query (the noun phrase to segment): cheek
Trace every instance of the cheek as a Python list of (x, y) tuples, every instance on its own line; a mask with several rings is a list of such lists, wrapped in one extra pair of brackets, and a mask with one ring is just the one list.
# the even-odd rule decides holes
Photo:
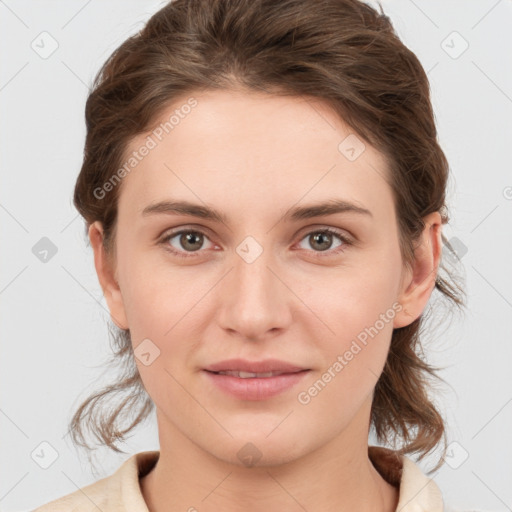
[(138, 352), (137, 346), (145, 344), (158, 355), (152, 364), (147, 366), (137, 361), (144, 384), (152, 388), (154, 379), (154, 389), (158, 391), (158, 383), (168, 378), (161, 375), (167, 371), (174, 373), (184, 370), (183, 366), (189, 359), (189, 353), (196, 348), (196, 340), (201, 339), (200, 334), (205, 313), (203, 309), (208, 302), (200, 300), (212, 285), (207, 277), (194, 280), (192, 266), (187, 270), (174, 270), (167, 264), (162, 264), (162, 258), (157, 259), (132, 252), (130, 258), (126, 258), (124, 262), (123, 300), (129, 325), (132, 342), (136, 357)]
[(136, 332), (143, 336), (149, 336), (149, 332), (162, 339), (165, 334), (197, 301), (197, 293), (191, 285), (190, 273), (181, 269), (174, 268), (169, 264), (158, 250), (154, 249), (147, 252), (134, 250), (135, 241), (127, 241), (126, 246), (127, 250), (119, 258), (119, 273), (123, 280), (122, 292), (124, 305), (132, 333)]
[[(367, 282), (360, 280), (356, 282), (346, 281), (346, 285), (343, 289), (331, 290), (323, 298), (322, 307), (318, 309), (319, 315), (334, 333), (330, 332), (325, 336), (316, 336), (316, 349), (321, 351), (323, 364), (297, 392), (297, 402), (302, 413), (308, 418), (316, 416), (323, 417), (327, 414), (331, 423), (340, 426), (347, 425), (371, 394), (381, 374), (388, 354), (393, 328), (393, 321), (396, 311), (392, 306), (391, 294), (386, 295), (385, 283), (371, 280)], [(315, 323), (318, 329), (318, 319)]]
[[(308, 298), (307, 303), (317, 316), (311, 315), (312, 320), (308, 323), (311, 333), (317, 331), (316, 339), (319, 348), (322, 352), (326, 380), (332, 390), (339, 389), (342, 397), (347, 392), (355, 396), (369, 392), (378, 379), (386, 360), (393, 330), (393, 321), (400, 308), (396, 295), (399, 273), (395, 263), (387, 265), (375, 261), (371, 265), (369, 261), (364, 267), (345, 269), (329, 279), (317, 281), (315, 287), (311, 286), (304, 290)], [(319, 326), (325, 334), (319, 337), (318, 332)], [(318, 323), (319, 318), (327, 329)], [(388, 262), (395, 261), (390, 258)]]
[[(331, 333), (330, 339), (343, 340), (356, 336), (366, 328), (375, 324), (384, 315), (393, 316), (398, 303), (396, 300), (398, 287), (399, 271), (391, 265), (387, 267), (376, 262), (346, 269), (326, 275), (325, 278), (318, 279), (304, 290), (305, 301), (326, 325)], [(378, 326), (380, 330), (384, 328), (379, 321)]]

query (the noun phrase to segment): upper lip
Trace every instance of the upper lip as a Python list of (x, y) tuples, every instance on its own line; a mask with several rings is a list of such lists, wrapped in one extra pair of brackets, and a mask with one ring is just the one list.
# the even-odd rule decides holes
[(212, 364), (204, 368), (205, 370), (213, 372), (226, 371), (242, 371), (254, 373), (276, 372), (289, 373), (293, 373), (305, 370), (307, 369), (284, 361), (274, 359), (267, 359), (259, 361), (251, 361), (243, 359), (229, 359)]

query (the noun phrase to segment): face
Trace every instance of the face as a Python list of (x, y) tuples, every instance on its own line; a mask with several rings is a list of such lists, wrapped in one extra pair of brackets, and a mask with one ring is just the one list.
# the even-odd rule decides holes
[[(388, 171), (383, 156), (361, 139), (320, 101), (233, 91), (214, 91), (185, 96), (160, 115), (164, 124), (176, 109), (181, 112), (171, 130), (156, 129), (132, 140), (128, 153), (146, 153), (123, 179), (119, 201), (116, 240), (115, 281), (109, 279), (99, 243), (95, 243), (96, 266), (114, 321), (122, 328), (129, 328), (141, 378), (157, 408), (160, 435), (180, 434), (219, 459), (241, 465), (241, 448), (257, 453), (261, 465), (294, 460), (334, 440), (349, 430), (367, 432), (372, 393), (386, 359), (393, 329), (410, 323), (420, 314), (433, 287), (432, 253), (425, 250), (424, 267), (431, 270), (416, 277), (402, 265), (392, 192), (384, 177)], [(275, 358), (305, 371), (291, 375), (253, 380), (214, 375), (204, 368), (235, 357), (252, 362)], [(204, 215), (169, 209), (169, 202), (196, 205)], [(350, 207), (326, 211), (312, 206), (343, 201)], [(288, 380), (282, 391), (265, 394), (261, 391)], [(239, 390), (235, 395), (221, 385), (229, 380)], [(98, 240), (101, 225), (90, 229), (91, 240)], [(208, 209), (220, 213), (221, 219), (206, 215)]]

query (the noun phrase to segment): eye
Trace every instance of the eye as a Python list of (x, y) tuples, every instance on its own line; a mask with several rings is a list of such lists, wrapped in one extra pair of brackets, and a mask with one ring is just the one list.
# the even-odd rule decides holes
[[(165, 248), (165, 249), (178, 256), (183, 257), (191, 257), (196, 256), (192, 253), (200, 251), (199, 250), (203, 245), (205, 237), (207, 240), (208, 238), (203, 232), (189, 229), (167, 234), (161, 241)], [(178, 247), (168, 242), (177, 237), (177, 243)], [(185, 249), (185, 252), (181, 249)]]
[[(179, 231), (169, 233), (160, 240), (166, 250), (180, 257), (194, 257), (199, 252), (203, 245), (205, 239), (209, 240), (206, 234), (201, 231), (189, 229), (183, 229)], [(301, 240), (302, 241), (307, 239), (313, 248), (313, 252), (318, 253), (317, 256), (323, 257), (326, 252), (325, 256), (329, 256), (340, 253), (352, 244), (351, 240), (340, 232), (331, 228), (324, 228), (311, 231), (304, 236)], [(335, 249), (331, 249), (333, 241), (333, 237), (338, 238), (342, 243), (338, 245)], [(169, 243), (175, 238), (177, 239), (175, 243)]]
[[(310, 231), (302, 240), (306, 240), (314, 248), (316, 248), (315, 253), (321, 253), (317, 256), (323, 257), (323, 252), (327, 252), (326, 256), (340, 253), (345, 250), (348, 245), (351, 245), (351, 241), (341, 233), (336, 230), (329, 228), (319, 229), (314, 231)], [(331, 250), (333, 242), (333, 237), (338, 238), (342, 243), (337, 245), (335, 249)]]

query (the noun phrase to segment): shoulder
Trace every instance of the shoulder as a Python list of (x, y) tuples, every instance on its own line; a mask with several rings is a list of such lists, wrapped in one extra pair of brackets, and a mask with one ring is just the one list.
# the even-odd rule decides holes
[(114, 492), (113, 480), (115, 480), (115, 474), (114, 474), (77, 490), (43, 505), (35, 509), (33, 512), (79, 512), (84, 512), (102, 510), (106, 510), (106, 507), (113, 496)]
[(444, 504), (441, 492), (434, 480), (425, 475), (418, 464), (408, 457), (397, 452), (384, 447), (376, 446), (369, 446), (369, 458), (384, 479), (399, 489), (399, 500), (396, 511), (411, 512), (418, 510), (427, 510), (430, 512), (443, 512), (444, 508)]
[(147, 512), (147, 507), (140, 489), (139, 477), (149, 471), (159, 458), (159, 451), (148, 451), (135, 454), (128, 458), (113, 474), (45, 504), (33, 510), (32, 512), (95, 512), (99, 510), (103, 512), (112, 512), (133, 510), (140, 512)]

